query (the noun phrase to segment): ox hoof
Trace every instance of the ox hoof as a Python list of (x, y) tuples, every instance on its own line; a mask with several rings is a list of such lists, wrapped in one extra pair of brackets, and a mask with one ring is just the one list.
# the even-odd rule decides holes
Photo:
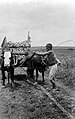
[(9, 82), (6, 84), (6, 87), (10, 87), (11, 86)]
[(5, 88), (5, 85), (2, 85), (2, 88)]
[(37, 82), (35, 82), (34, 85), (37, 85)]
[(53, 92), (58, 91), (59, 91), (59, 88), (52, 88), (53, 90)]
[(13, 82), (11, 82), (11, 86), (14, 87), (15, 87), (15, 83)]

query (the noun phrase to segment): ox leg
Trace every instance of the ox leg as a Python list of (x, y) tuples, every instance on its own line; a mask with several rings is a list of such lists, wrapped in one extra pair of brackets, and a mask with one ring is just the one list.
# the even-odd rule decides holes
[(42, 76), (43, 82), (44, 84), (44, 71), (42, 71)]
[(6, 80), (5, 71), (4, 62), (4, 58), (2, 58), (1, 68), (2, 80), (2, 85), (5, 86), (5, 78)]
[(9, 80), (10, 74), (10, 67), (7, 67), (8, 78), (7, 76), (8, 80), (8, 84), (9, 84)]
[(33, 78), (33, 70), (28, 68), (27, 69), (27, 74), (29, 78)]
[(10, 72), (11, 84), (14, 85), (14, 68), (12, 66), (10, 69)]
[(9, 75), (10, 73), (8, 71), (8, 85), (9, 83)]
[(31, 69), (31, 78), (34, 78), (34, 69)]
[(5, 86), (5, 80), (6, 76), (5, 78), (5, 73), (4, 69), (1, 70), (2, 74), (2, 81), (4, 82), (1, 84)]
[(29, 78), (29, 69), (27, 67), (27, 75)]
[(38, 69), (36, 67), (36, 83), (38, 80)]

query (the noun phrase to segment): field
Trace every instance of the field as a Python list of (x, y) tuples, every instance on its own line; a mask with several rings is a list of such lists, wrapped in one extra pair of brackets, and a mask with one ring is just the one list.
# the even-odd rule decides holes
[[(48, 71), (45, 72), (45, 84), (41, 86), (42, 85), (33, 85), (32, 83), (28, 83), (27, 79), (28, 80), (30, 81), (32, 80), (27, 78), (25, 68), (24, 69), (18, 68), (15, 69), (15, 75), (14, 77), (16, 85), (15, 87), (11, 87), (10, 85), (7, 85), (7, 78), (6, 81), (6, 87), (4, 88), (2, 88), (2, 83), (1, 85), (2, 80), (1, 80), (0, 81), (0, 119), (75, 119), (75, 48), (71, 47), (55, 47), (54, 50), (58, 58), (62, 63), (61, 67), (60, 65), (56, 74), (56, 84), (58, 88), (58, 90), (54, 90), (50, 89), (53, 87), (48, 83)], [(32, 50), (37, 51), (45, 51), (45, 48), (43, 47), (34, 47), (36, 48), (32, 48)], [(41, 80), (41, 78), (39, 75), (39, 80)], [(1, 79), (1, 74), (0, 72), (0, 79)]]

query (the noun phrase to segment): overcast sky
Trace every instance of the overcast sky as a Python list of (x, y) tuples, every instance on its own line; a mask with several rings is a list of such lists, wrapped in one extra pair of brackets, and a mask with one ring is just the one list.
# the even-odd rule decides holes
[(62, 45), (66, 45), (75, 46), (75, 0), (0, 0), (0, 45), (4, 36), (6, 36), (8, 41), (21, 42), (27, 39), (27, 32), (30, 31), (31, 40), (32, 42), (32, 46), (42, 46), (49, 42), (50, 42), (55, 46), (56, 46), (62, 42), (69, 40), (73, 40), (72, 41), (63, 43)]

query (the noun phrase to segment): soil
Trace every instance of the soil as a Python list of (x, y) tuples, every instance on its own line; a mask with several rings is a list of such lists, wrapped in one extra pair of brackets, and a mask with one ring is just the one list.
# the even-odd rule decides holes
[[(3, 88), (2, 87), (1, 81), (0, 82), (0, 119), (71, 119), (71, 117), (67, 116), (64, 112), (60, 110), (58, 106), (46, 95), (43, 91), (36, 87), (36, 85), (34, 86), (30, 84), (26, 81), (27, 79), (26, 75), (23, 75), (22, 72), (24, 72), (19, 70), (21, 69), (18, 69), (15, 73), (15, 86), (13, 87), (11, 87), (10, 83), (8, 86), (7, 82), (7, 78), (6, 81), (6, 86), (7, 87)], [(57, 86), (59, 90), (54, 90), (50, 89), (53, 88), (48, 84), (48, 80), (46, 78), (45, 80), (45, 84), (42, 86), (55, 98), (57, 102), (63, 106), (65, 110), (70, 113), (74, 118), (75, 114), (75, 96), (72, 90), (69, 89), (69, 91), (68, 91), (68, 87), (63, 86), (62, 84), (57, 81)], [(18, 71), (20, 71), (20, 75), (18, 75)], [(1, 73), (0, 75), (0, 80), (1, 78)]]

